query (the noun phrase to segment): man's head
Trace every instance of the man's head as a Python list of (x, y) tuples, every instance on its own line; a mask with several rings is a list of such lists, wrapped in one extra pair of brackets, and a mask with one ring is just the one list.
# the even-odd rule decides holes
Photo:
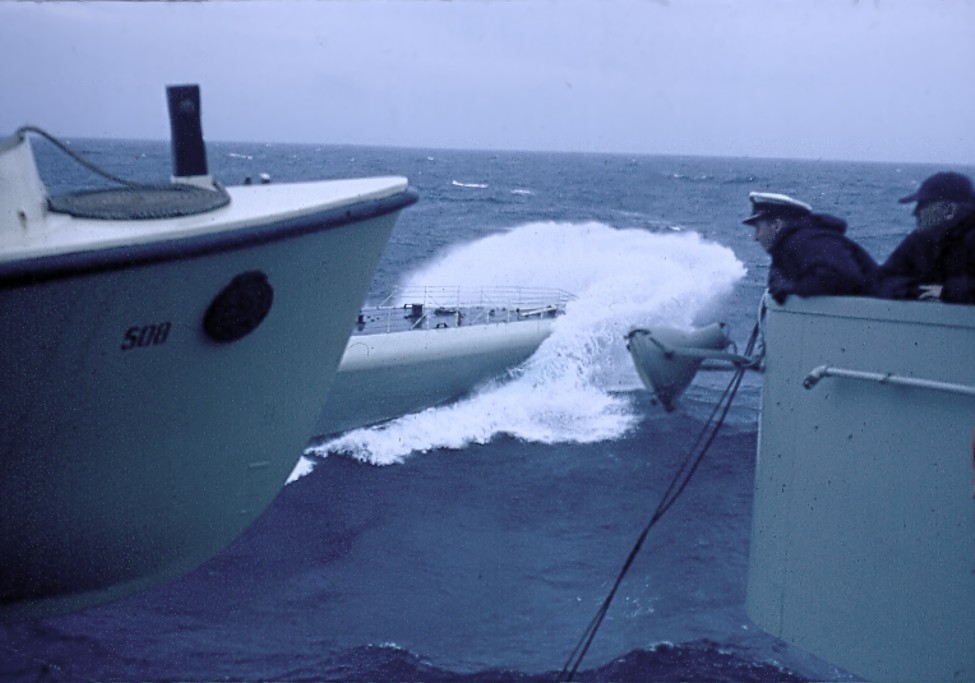
[(754, 239), (760, 243), (766, 250), (770, 249), (780, 231), (795, 219), (810, 215), (812, 211), (812, 206), (783, 194), (758, 192), (751, 192), (748, 197), (752, 205), (752, 214), (742, 222), (755, 228)]
[(969, 177), (953, 172), (940, 172), (929, 177), (922, 182), (917, 191), (900, 199), (900, 203), (916, 203), (913, 213), (919, 230), (934, 229), (951, 225), (975, 207), (975, 189)]

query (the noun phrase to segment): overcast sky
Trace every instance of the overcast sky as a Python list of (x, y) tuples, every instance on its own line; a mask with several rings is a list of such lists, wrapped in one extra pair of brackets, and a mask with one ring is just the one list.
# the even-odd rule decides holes
[(202, 87), (204, 135), (209, 140), (372, 144), (397, 146), (553, 150), (958, 163), (975, 164), (975, 0), (399, 0), (239, 1), (217, 2), (0, 2), (0, 134), (30, 122), (62, 137), (169, 138), (164, 85), (197, 82)]

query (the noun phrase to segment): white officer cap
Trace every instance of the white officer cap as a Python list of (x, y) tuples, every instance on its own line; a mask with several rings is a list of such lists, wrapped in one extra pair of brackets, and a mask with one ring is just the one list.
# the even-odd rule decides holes
[(783, 194), (762, 192), (749, 192), (749, 199), (752, 205), (752, 215), (743, 220), (743, 224), (754, 225), (759, 219), (773, 219), (779, 217), (793, 217), (807, 215), (812, 213), (812, 207), (808, 204)]

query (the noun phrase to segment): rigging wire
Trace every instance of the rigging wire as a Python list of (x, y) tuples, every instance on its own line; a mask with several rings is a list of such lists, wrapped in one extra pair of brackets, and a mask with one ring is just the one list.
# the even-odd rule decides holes
[[(609, 592), (566, 662), (558, 678), (559, 682), (573, 680), (611, 606), (613, 600), (622, 582), (639, 553), (650, 531), (683, 493), (716, 437), (729, 411), (747, 368), (743, 366), (737, 366), (732, 377), (698, 435), (687, 456), (678, 469), (648, 522), (632, 548)], [(761, 324), (756, 323), (747, 345), (745, 355), (751, 355), (760, 334)]]
[(33, 133), (42, 137), (52, 144), (71, 158), (89, 170), (106, 179), (127, 187), (144, 187), (144, 184), (134, 182), (115, 175), (108, 172), (81, 156), (56, 137), (41, 128), (30, 125), (20, 127), (16, 132), (16, 135), (21, 137), (28, 133)]

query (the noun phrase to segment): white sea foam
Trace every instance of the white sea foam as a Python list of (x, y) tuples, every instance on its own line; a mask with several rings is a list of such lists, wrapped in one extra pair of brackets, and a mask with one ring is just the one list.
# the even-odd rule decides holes
[(562, 288), (576, 295), (537, 352), (508, 378), (480, 387), (470, 396), (455, 403), (406, 416), (377, 427), (354, 430), (313, 449), (310, 455), (346, 454), (380, 466), (400, 462), (411, 453), (440, 449), (458, 449), (506, 435), (537, 443), (586, 443), (621, 437), (638, 419), (623, 391), (641, 387), (625, 348), (624, 336), (633, 326), (659, 324), (687, 327), (726, 296), (746, 271), (730, 249), (704, 240), (694, 233), (654, 233), (643, 230), (622, 230), (598, 223), (530, 223), (455, 247), (409, 276), (401, 283), (407, 286), (444, 284)]

